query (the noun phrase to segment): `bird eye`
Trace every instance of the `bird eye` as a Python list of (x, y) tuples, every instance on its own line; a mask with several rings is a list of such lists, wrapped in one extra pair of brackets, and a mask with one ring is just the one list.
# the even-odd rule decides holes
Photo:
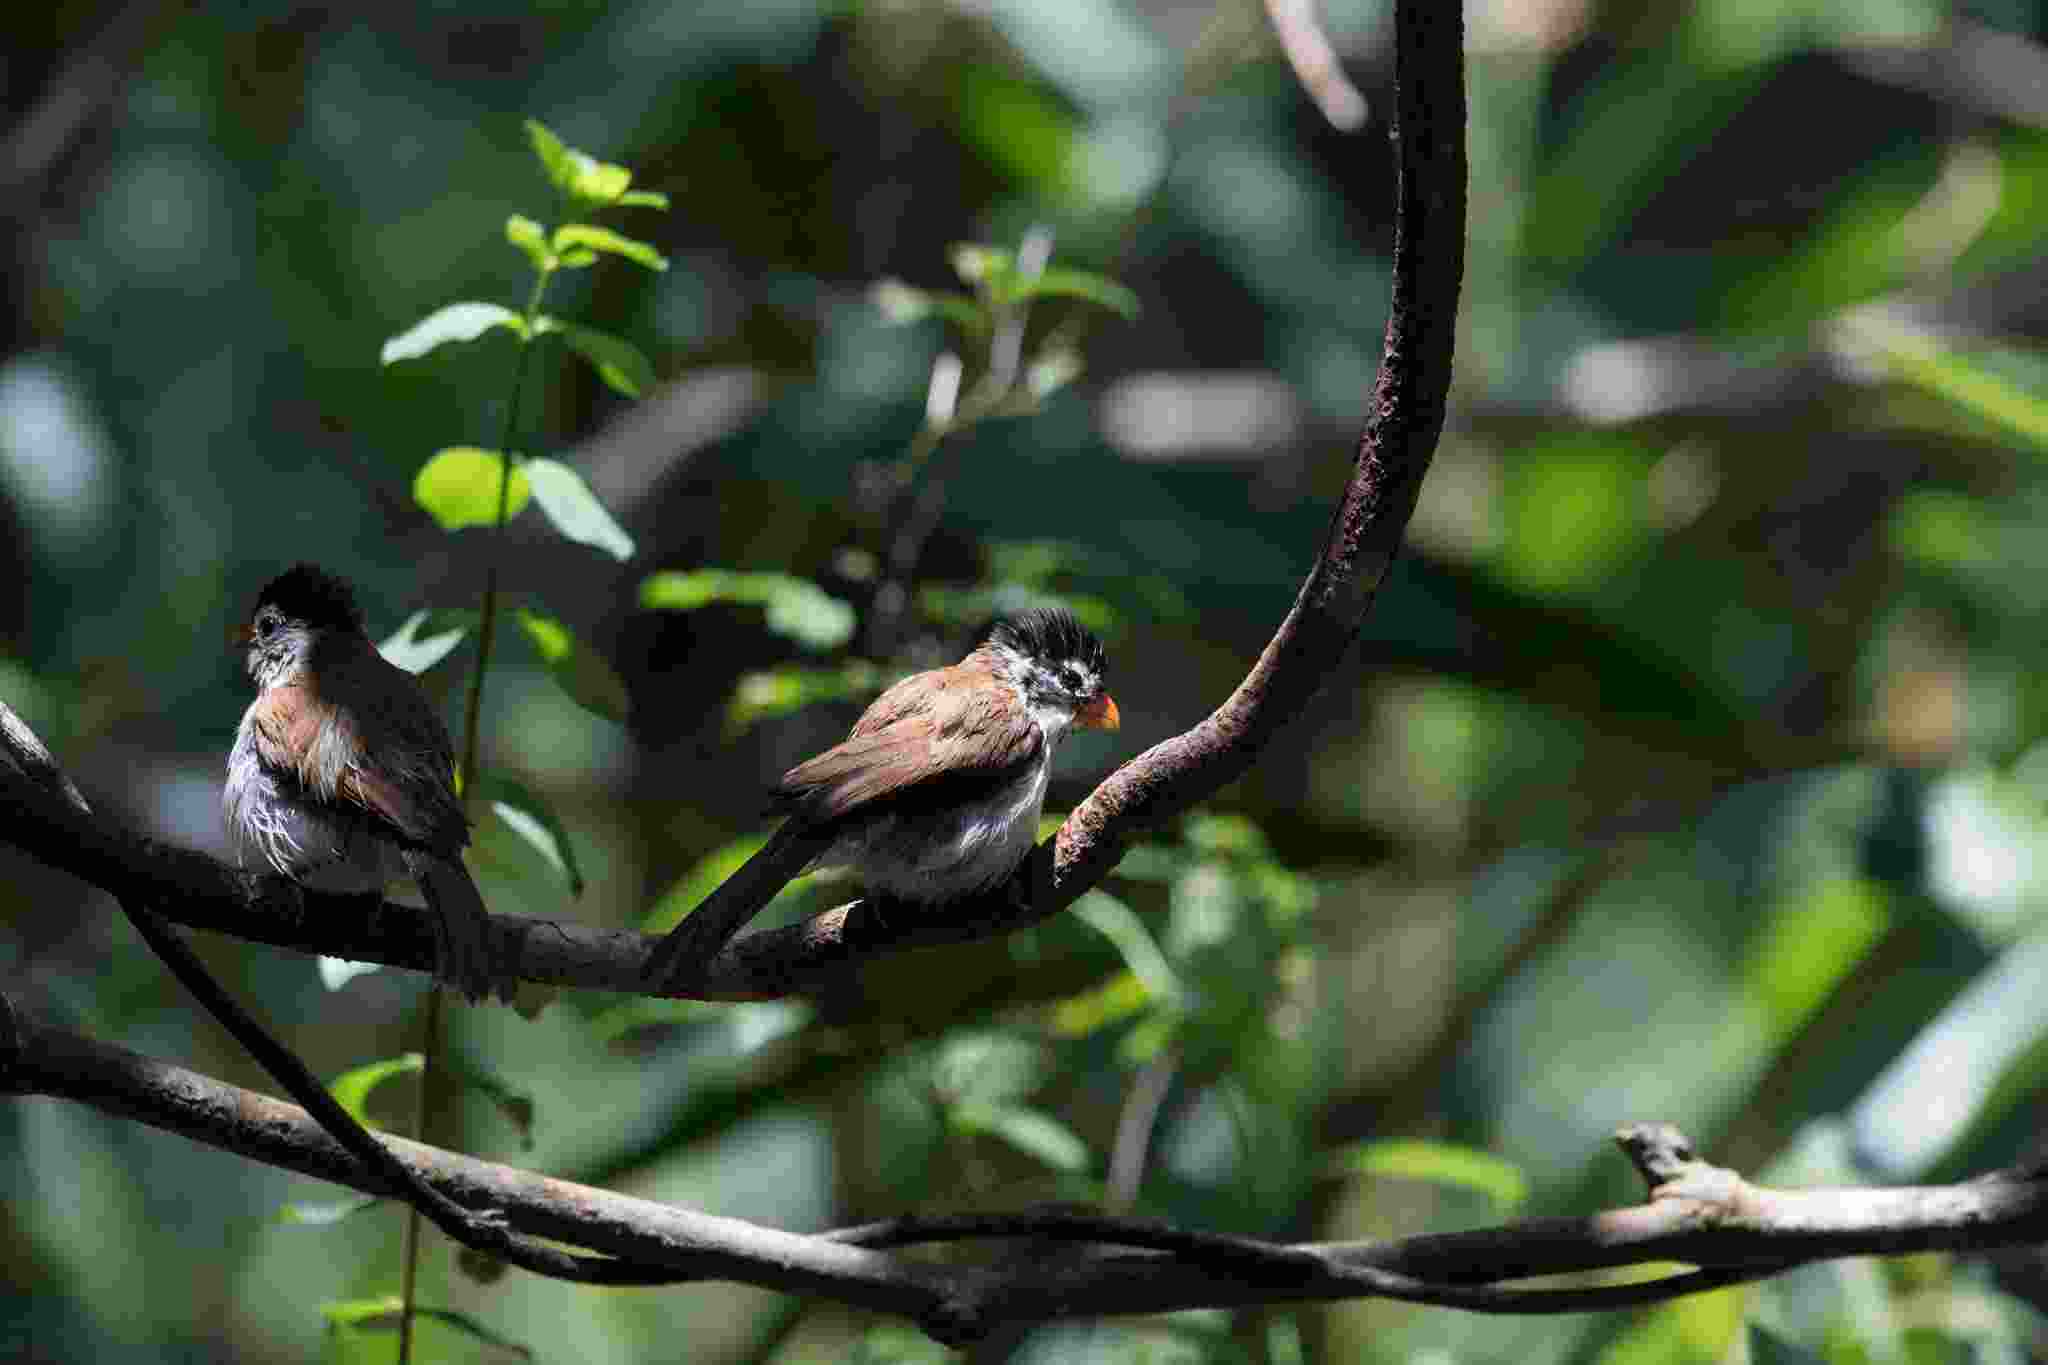
[(256, 629), (259, 636), (267, 638), (274, 634), (278, 624), (277, 618), (273, 615), (267, 613), (258, 617), (256, 624)]
[(1082, 690), (1083, 680), (1079, 670), (1069, 665), (1061, 667), (1060, 674), (1061, 681), (1069, 691), (1078, 692)]

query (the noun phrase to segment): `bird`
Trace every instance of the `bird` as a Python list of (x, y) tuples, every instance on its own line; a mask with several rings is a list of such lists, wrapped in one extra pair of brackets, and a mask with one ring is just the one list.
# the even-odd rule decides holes
[(870, 897), (929, 909), (1004, 883), (1034, 845), (1054, 751), (1071, 728), (1118, 729), (1120, 712), (1105, 687), (1106, 655), (1100, 640), (1065, 607), (1041, 607), (1000, 620), (960, 663), (911, 675), (885, 690), (863, 713), (843, 742), (788, 770), (771, 790), (773, 806), (788, 817), (764, 846), (653, 948), (642, 981), (655, 991), (678, 989), (793, 876), (811, 867), (850, 867)]
[(461, 859), (471, 831), (455, 788), (453, 750), (447, 729), (411, 674), (385, 660), (365, 631), (365, 619), (347, 582), (310, 563), (300, 563), (267, 582), (247, 620), (230, 638), (246, 648), (246, 671), (259, 690), (242, 717), (228, 761), (222, 811), (240, 865), (264, 865), (307, 888), (344, 893), (379, 892), (403, 876), (416, 881), (436, 923), (437, 974), (474, 1002), (496, 986), (509, 1001), (514, 983), (493, 968), (487, 907)]

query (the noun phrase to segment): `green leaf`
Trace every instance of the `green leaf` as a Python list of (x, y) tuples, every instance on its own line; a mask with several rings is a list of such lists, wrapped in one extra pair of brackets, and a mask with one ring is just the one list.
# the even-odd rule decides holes
[(1452, 1144), (1412, 1139), (1366, 1142), (1338, 1151), (1332, 1158), (1337, 1169), (1353, 1174), (1444, 1184), (1472, 1190), (1488, 1197), (1503, 1214), (1517, 1209), (1528, 1199), (1529, 1185), (1526, 1175), (1514, 1164), (1489, 1153)]
[(948, 249), (948, 259), (959, 276), (968, 283), (993, 290), (1014, 269), (1014, 255), (1006, 249), (976, 244), (957, 244)]
[(513, 214), (506, 219), (505, 232), (507, 241), (526, 255), (536, 270), (544, 274), (561, 264), (548, 244), (546, 230), (542, 224), (523, 215)]
[(365, 1113), (365, 1107), (370, 1094), (383, 1081), (394, 1076), (420, 1072), (424, 1066), (423, 1055), (417, 1052), (409, 1052), (396, 1057), (364, 1064), (344, 1073), (328, 1084), (330, 1092), (343, 1109), (364, 1126), (372, 1126)]
[(340, 1222), (358, 1212), (383, 1202), (378, 1196), (355, 1195), (327, 1203), (288, 1203), (279, 1209), (276, 1218), (279, 1223), (303, 1226), (329, 1226)]
[(556, 258), (560, 265), (572, 268), (586, 268), (595, 264), (599, 258), (596, 252), (586, 247), (575, 247)]
[(870, 298), (888, 323), (900, 325), (914, 323), (936, 315), (956, 324), (971, 335), (981, 335), (988, 330), (989, 320), (985, 311), (975, 300), (954, 291), (930, 291), (917, 288), (891, 276), (879, 281), (870, 289)]
[(513, 615), (522, 635), (557, 682), (570, 697), (585, 708), (614, 721), (624, 722), (630, 705), (625, 685), (604, 659), (577, 638), (565, 625), (548, 615), (520, 607)]
[[(398, 1295), (387, 1295), (373, 1298), (323, 1303), (319, 1311), (327, 1321), (331, 1332), (397, 1332), (404, 1306)], [(494, 1332), (468, 1313), (414, 1303), (414, 1319), (431, 1321), (487, 1344), (497, 1351), (511, 1354), (521, 1359), (533, 1359), (531, 1349)]]
[(1042, 297), (1071, 297), (1093, 303), (1116, 312), (1127, 321), (1136, 321), (1140, 310), (1139, 300), (1133, 291), (1106, 276), (1067, 268), (1048, 267), (1031, 280), (1009, 280), (997, 293), (1002, 303), (1011, 304)]
[(476, 301), (466, 301), (448, 305), (433, 312), (405, 331), (387, 340), (380, 350), (380, 364), (387, 365), (422, 356), (444, 344), (472, 341), (497, 328), (505, 328), (523, 337), (525, 326), (519, 314), (498, 304)]
[(652, 245), (600, 226), (583, 223), (570, 223), (557, 228), (553, 236), (552, 245), (557, 252), (565, 254), (578, 248), (620, 256), (651, 270), (666, 271), (669, 263), (665, 257)]
[(547, 317), (536, 321), (535, 336), (554, 332), (596, 369), (601, 379), (615, 391), (627, 397), (637, 398), (657, 383), (653, 368), (644, 354), (630, 343), (608, 333)]
[(423, 609), (415, 612), (377, 647), (387, 661), (411, 673), (420, 674), (430, 669), (458, 646), (466, 633), (476, 627), (479, 617), (473, 609)]
[(970, 1102), (955, 1107), (948, 1116), (957, 1131), (992, 1135), (1057, 1171), (1080, 1174), (1089, 1168), (1090, 1156), (1087, 1146), (1074, 1132), (1044, 1112), (1018, 1106), (999, 1106)]
[(1187, 999), (1186, 990), (1141, 919), (1125, 903), (1097, 888), (1086, 893), (1072, 906), (1071, 913), (1109, 940), (1125, 963), (1152, 999), (1161, 1003), (1178, 1004)]
[(529, 480), (534, 500), (555, 528), (568, 539), (595, 547), (622, 561), (632, 557), (635, 547), (632, 538), (617, 524), (575, 470), (559, 462), (541, 457), (528, 460), (522, 467)]
[[(438, 451), (416, 474), (413, 487), (414, 498), (445, 531), (495, 523), (498, 517), (507, 460), (501, 453), (470, 446), (457, 446)], [(524, 471), (515, 467), (510, 470), (509, 488), (503, 490), (504, 514), (508, 522), (524, 508), (532, 492)]]
[(573, 897), (581, 897), (585, 884), (567, 830), (545, 801), (517, 781), (497, 775), (486, 775), (476, 786), (476, 794), (490, 803), (494, 814), (563, 878)]
[(2000, 376), (1962, 356), (1939, 350), (1925, 340), (1902, 329), (1887, 329), (1873, 339), (1900, 378), (2008, 431), (2039, 449), (2048, 447), (2048, 399), (2017, 387)]
[(565, 144), (550, 130), (536, 120), (526, 120), (526, 129), (529, 141), (550, 180), (563, 194), (582, 206), (603, 207), (618, 201), (631, 184), (631, 172), (625, 167), (603, 162)]
[(708, 568), (689, 571), (664, 571), (650, 576), (641, 584), (640, 604), (653, 609), (690, 610), (719, 602), (764, 607), (766, 627), (810, 650), (822, 653), (842, 646), (852, 637), (857, 618), (851, 605), (826, 593), (810, 580), (773, 572), (753, 572)]
[(639, 190), (633, 190), (620, 195), (615, 202), (619, 207), (646, 207), (667, 210), (670, 206), (669, 196), (663, 192)]
[(661, 896), (643, 919), (640, 928), (648, 934), (666, 934), (707, 896), (735, 872), (765, 844), (767, 835), (750, 835), (726, 844), (703, 856)]
[(847, 700), (872, 695), (882, 688), (883, 674), (865, 659), (852, 659), (835, 666), (785, 665), (767, 670), (743, 672), (726, 707), (725, 724), (729, 734), (739, 734), (752, 726), (823, 702)]

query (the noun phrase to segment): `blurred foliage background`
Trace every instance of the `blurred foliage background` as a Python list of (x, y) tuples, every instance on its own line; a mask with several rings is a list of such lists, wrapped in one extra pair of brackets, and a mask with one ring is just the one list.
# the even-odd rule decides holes
[[(1218, 803), (1144, 847), (1074, 913), (1011, 940), (882, 962), (825, 999), (694, 1010), (572, 995), (529, 1022), (504, 1009), (458, 1011), (450, 1048), (477, 1081), (433, 1120), (444, 1142), (544, 1170), (799, 1230), (888, 1214), (1071, 1200), (1275, 1238), (1396, 1236), (1637, 1197), (1605, 1135), (1627, 1119), (1677, 1120), (1718, 1160), (1775, 1181), (1905, 1181), (1962, 1177), (2028, 1149), (2048, 1047), (2048, 691), (2040, 684), (2048, 512), (2048, 59), (2040, 10), (2016, 0), (1703, 0), (1687, 5), (1481, 0), (1468, 4), (1472, 241), (1453, 411), (1404, 556), (1343, 676)], [(673, 212), (634, 222), (672, 268), (583, 272), (550, 301), (644, 348), (661, 384), (633, 404), (567, 363), (535, 367), (519, 447), (573, 464), (638, 542), (624, 564), (520, 521), (506, 582), (609, 658), (632, 698), (625, 725), (587, 714), (517, 659), (490, 676), (486, 761), (545, 798), (572, 831), (590, 886), (577, 901), (491, 820), (471, 858), (494, 908), (628, 925), (686, 909), (761, 825), (756, 792), (833, 738), (889, 675), (956, 657), (990, 609), (1056, 594), (1104, 626), (1125, 728), (1063, 749), (1052, 806), (1225, 696), (1285, 610), (1347, 471), (1386, 316), (1390, 19), (1379, 0), (1326, 0), (1322, 16), (1372, 120), (1335, 131), (1299, 90), (1255, 6), (1085, 0), (535, 4), (456, 0), (409, 13), (253, 4), (17, 7), (6, 12), (0, 418), (0, 685), (104, 808), (163, 838), (220, 852), (220, 769), (247, 691), (222, 635), (280, 566), (310, 556), (356, 579), (380, 635), (416, 608), (475, 604), (487, 533), (440, 533), (409, 493), (432, 450), (498, 439), (512, 347), (503, 336), (380, 369), (379, 344), (445, 302), (525, 297), (503, 217), (549, 210), (519, 124), (529, 114), (672, 197)], [(392, 1339), (321, 1311), (395, 1288), (401, 1218), (386, 1208), (307, 1226), (336, 1192), (56, 1101), (0, 1107), (0, 1352), (18, 1360), (387, 1359)], [(1397, 1360), (2023, 1359), (2043, 1354), (2039, 1265), (2019, 1258), (1837, 1264), (1635, 1315), (1518, 1322), (1372, 1304), (1045, 1328), (1015, 1348), (1023, 1360)], [(950, 244), (1016, 242), (1049, 227), (1059, 262), (1123, 280), (1143, 305), (1135, 324), (1069, 299), (1034, 306), (1029, 345), (1072, 344), (1087, 371), (1029, 415), (987, 421), (929, 458), (915, 486), (944, 493), (900, 610), (874, 626), (943, 322), (892, 323), (874, 285), (951, 288)], [(437, 1243), (425, 1295), (550, 1360), (924, 1360), (940, 1354), (904, 1328), (729, 1285), (626, 1293), (464, 1275)], [(0, 854), (0, 981), (37, 1016), (262, 1088), (264, 1080), (168, 982), (107, 902), (10, 850)], [(329, 990), (308, 958), (208, 940), (207, 956), (328, 1075), (414, 1045), (420, 980), (376, 972)], [(655, 570), (773, 572), (690, 612), (639, 605)], [(456, 1359), (488, 1349), (430, 1324), (425, 1345)], [(474, 653), (465, 645), (427, 677), (452, 694)], [(492, 1094), (530, 1097), (531, 1129), (511, 1125)], [(399, 1084), (371, 1112), (403, 1120)]]

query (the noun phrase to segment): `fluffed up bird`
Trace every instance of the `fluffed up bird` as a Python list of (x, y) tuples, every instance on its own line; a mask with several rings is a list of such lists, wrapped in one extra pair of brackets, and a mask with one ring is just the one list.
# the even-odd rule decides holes
[(890, 687), (868, 707), (844, 742), (787, 771), (773, 789), (773, 800), (788, 818), (762, 849), (718, 888), (654, 949), (644, 974), (655, 990), (680, 987), (790, 878), (808, 867), (846, 866), (856, 873), (870, 896), (933, 907), (1003, 883), (1034, 845), (1054, 751), (1071, 727), (1115, 730), (1120, 713), (1104, 687), (1105, 653), (1101, 642), (1063, 607), (1027, 611), (996, 624), (983, 642), (956, 665), (915, 674)]
[(470, 828), (455, 792), (453, 750), (446, 727), (411, 675), (384, 659), (366, 633), (364, 619), (346, 582), (304, 562), (268, 582), (234, 641), (246, 647), (246, 668), (260, 692), (244, 713), (230, 757), (222, 804), (230, 837), (245, 866), (252, 858), (309, 888), (346, 893), (380, 892), (392, 880), (408, 876), (418, 884), (435, 916), (438, 975), (475, 1001), (497, 986), (508, 1000), (515, 982), (499, 978), (491, 954), (488, 912), (461, 859)]

